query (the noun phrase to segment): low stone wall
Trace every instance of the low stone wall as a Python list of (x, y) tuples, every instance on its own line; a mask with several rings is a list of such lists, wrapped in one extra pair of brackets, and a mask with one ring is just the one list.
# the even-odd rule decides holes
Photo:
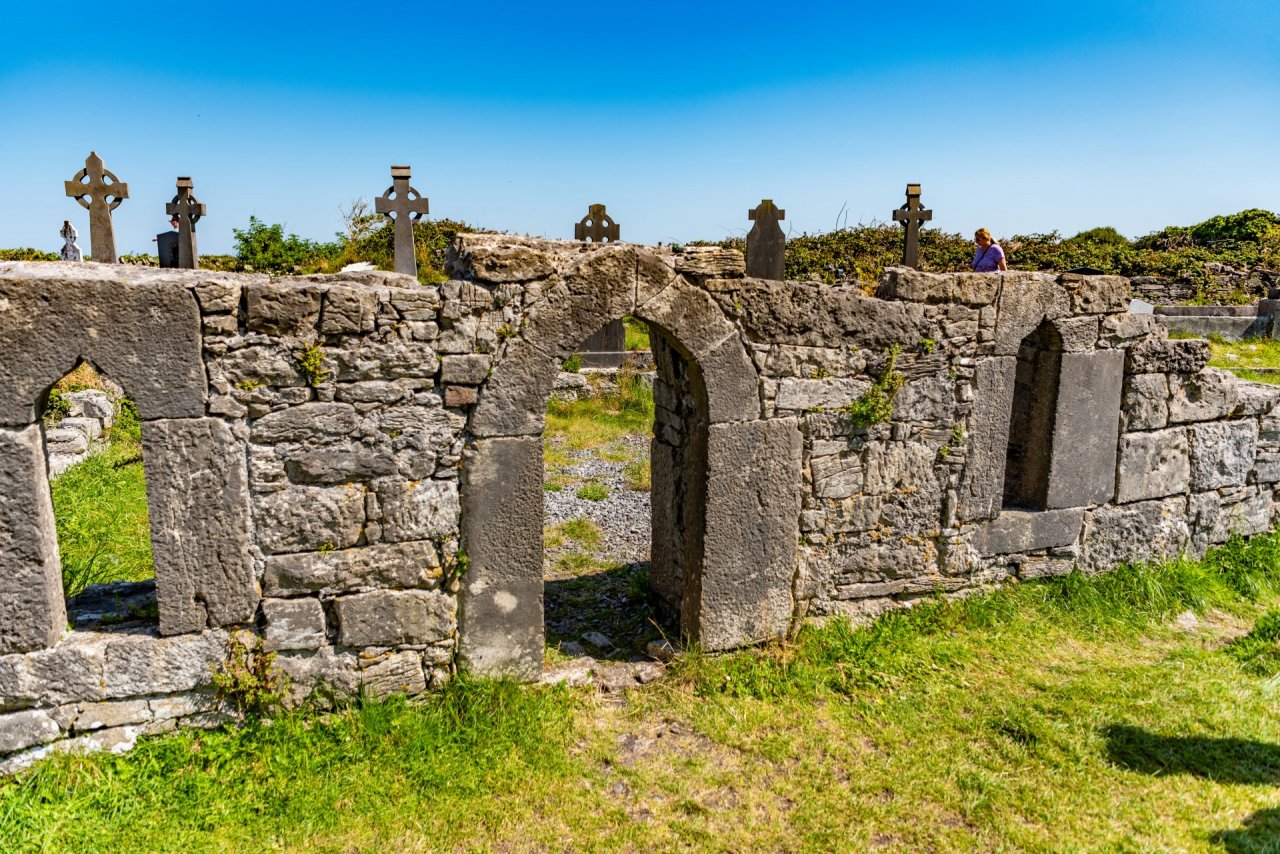
[[(715, 651), (785, 635), (806, 617), (868, 617), (936, 593), (1175, 555), (1271, 526), (1280, 471), (1280, 392), (1208, 368), (1204, 341), (1169, 341), (1151, 315), (1129, 315), (1126, 279), (1030, 273), (933, 275), (890, 269), (873, 298), (856, 288), (747, 279), (740, 253), (716, 248), (668, 250), (464, 234), (450, 251), (451, 280), (431, 287), (389, 272), (287, 278), (84, 264), (0, 263), (0, 753), (12, 769), (59, 745), (122, 746), (139, 732), (220, 721), (208, 688), (235, 632), (261, 637), (300, 697), (318, 686), (339, 694), (421, 693), (443, 683), (457, 668), (533, 679), (542, 669), (542, 428), (562, 362), (603, 323), (629, 314), (649, 323), (655, 341), (652, 585), (688, 637)], [(67, 630), (38, 406), (48, 388), (83, 358), (123, 386), (141, 413), (159, 617), (118, 623), (79, 619)]]
[(105, 391), (91, 389), (63, 394), (62, 399), (68, 404), (68, 414), (51, 428), (45, 430), (45, 448), (49, 473), (52, 478), (85, 459), (93, 452), (101, 447), (103, 435), (114, 423), (118, 401)]
[(1189, 277), (1173, 279), (1154, 276), (1134, 277), (1131, 281), (1132, 296), (1156, 305), (1183, 305), (1193, 300), (1206, 301), (1228, 301), (1244, 295), (1256, 299), (1265, 298), (1271, 289), (1280, 287), (1280, 271), (1261, 268), (1238, 268), (1217, 262), (1206, 262), (1204, 266), (1204, 277), (1198, 281)]

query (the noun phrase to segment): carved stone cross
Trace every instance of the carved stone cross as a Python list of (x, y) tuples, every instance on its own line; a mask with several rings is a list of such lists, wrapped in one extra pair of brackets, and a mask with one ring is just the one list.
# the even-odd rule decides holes
[[(85, 167), (70, 181), (65, 182), (66, 195), (73, 197), (83, 207), (89, 210), (90, 222), (91, 256), (93, 260), (104, 263), (118, 263), (111, 218), (111, 212), (129, 197), (127, 184), (119, 181), (113, 173), (105, 168), (102, 159), (93, 151), (85, 160)], [(113, 199), (109, 204), (107, 198)]]
[(64, 239), (64, 245), (59, 253), (62, 260), (67, 261), (83, 261), (83, 255), (81, 250), (76, 243), (78, 235), (77, 231), (68, 219), (64, 224), (60, 232), (60, 236)]
[(620, 226), (606, 213), (606, 206), (602, 204), (590, 204), (588, 215), (575, 225), (575, 239), (590, 242), (617, 242), (620, 238)]
[(394, 222), (395, 230), (394, 252), (395, 272), (417, 277), (417, 268), (412, 223), (429, 212), (429, 201), (410, 186), (411, 170), (409, 166), (391, 166), (393, 184), (375, 203), (376, 212), (386, 216)]
[(908, 184), (906, 189), (907, 203), (893, 213), (893, 219), (904, 226), (904, 234), (903, 267), (918, 268), (919, 234), (921, 224), (932, 219), (932, 211), (921, 207), (920, 201), (921, 191), (921, 184)]
[(198, 255), (196, 245), (195, 225), (206, 212), (206, 206), (198, 201), (192, 192), (193, 184), (191, 177), (178, 177), (176, 184), (177, 193), (171, 202), (166, 205), (166, 213), (178, 219), (178, 268), (198, 269)]
[(778, 223), (785, 218), (785, 211), (776, 207), (772, 200), (765, 199), (754, 209), (749, 211), (749, 218), (754, 224), (746, 239), (746, 273), (748, 277), (778, 280), (784, 279), (786, 237)]

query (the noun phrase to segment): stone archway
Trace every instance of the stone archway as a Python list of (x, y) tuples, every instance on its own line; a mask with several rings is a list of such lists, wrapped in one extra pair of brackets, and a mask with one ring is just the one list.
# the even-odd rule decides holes
[[(801, 434), (793, 419), (762, 420), (759, 378), (738, 331), (707, 292), (678, 275), (670, 258), (622, 244), (587, 248), (551, 281), (541, 300), (527, 310), (519, 335), (507, 341), (472, 415), (462, 483), (462, 547), (469, 563), (462, 581), (459, 650), (461, 663), (476, 673), (533, 678), (541, 673), (544, 641), (542, 559), (543, 492), (542, 433), (547, 403), (560, 365), (588, 335), (608, 322), (630, 314), (649, 323), (675, 357), (691, 367), (689, 389), (705, 423), (705, 436), (683, 460), (654, 454), (654, 495), (681, 488), (694, 496), (692, 511), (675, 518), (654, 517), (654, 578), (664, 600), (679, 600), (682, 633), (709, 649), (725, 649), (786, 634), (792, 622), (801, 479)], [(663, 547), (676, 525), (684, 526), (680, 557)]]

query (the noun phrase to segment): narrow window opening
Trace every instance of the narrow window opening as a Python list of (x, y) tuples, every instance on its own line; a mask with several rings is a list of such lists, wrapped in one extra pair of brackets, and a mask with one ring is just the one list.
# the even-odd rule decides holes
[(1017, 359), (1013, 403), (1009, 425), (1003, 499), (1003, 508), (1040, 511), (1046, 509), (1062, 349), (1061, 336), (1051, 322), (1045, 321), (1021, 342)]

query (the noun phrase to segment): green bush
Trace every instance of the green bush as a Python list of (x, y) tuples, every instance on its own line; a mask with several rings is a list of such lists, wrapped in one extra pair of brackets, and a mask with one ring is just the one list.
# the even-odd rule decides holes
[(247, 230), (233, 229), (236, 245), (236, 253), (246, 270), (275, 273), (307, 272), (318, 266), (325, 266), (339, 255), (342, 247), (336, 243), (321, 244), (302, 238), (295, 234), (285, 234), (283, 226), (276, 224), (269, 225), (252, 216)]
[(0, 249), (0, 261), (59, 261), (61, 256), (56, 253), (43, 251), (32, 248), (21, 248), (17, 249)]

